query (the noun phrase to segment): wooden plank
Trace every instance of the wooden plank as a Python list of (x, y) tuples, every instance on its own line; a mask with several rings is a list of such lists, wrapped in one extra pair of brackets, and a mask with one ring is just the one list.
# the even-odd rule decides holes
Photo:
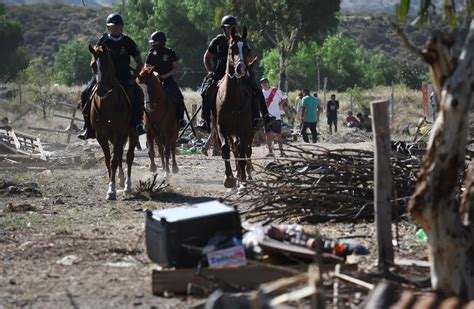
[(218, 287), (230, 292), (249, 290), (257, 289), (263, 283), (294, 275), (294, 270), (300, 268), (303, 273), (307, 266), (303, 264), (304, 268), (298, 266), (290, 268), (286, 271), (283, 269), (270, 268), (260, 264), (256, 265), (250, 264), (244, 267), (224, 269), (213, 269), (205, 268), (201, 269), (201, 273), (197, 274), (195, 269), (157, 270), (153, 270), (152, 275), (152, 291), (154, 295), (161, 295), (166, 292), (171, 293), (186, 293), (189, 284), (208, 288), (212, 286), (212, 290)]
[[(75, 118), (69, 117), (71, 116), (66, 116), (58, 114), (53, 114), (54, 117), (65, 119), (77, 121), (82, 122), (84, 122), (83, 119)], [(77, 110), (74, 110), (73, 114), (75, 117), (75, 111)]]
[(38, 131), (42, 131), (51, 132), (55, 133), (68, 134), (68, 131), (61, 130), (55, 129), (40, 128), (34, 127), (28, 127), (28, 129)]
[(75, 109), (77, 109), (77, 106), (71, 104), (63, 103), (56, 103), (56, 105), (57, 105), (70, 108)]
[(390, 202), (391, 197), (392, 179), (390, 165), (390, 156), (391, 148), (389, 120), (389, 101), (373, 101), (371, 105), (373, 136), (375, 148), (374, 157), (375, 155), (374, 168), (374, 211), (376, 227), (377, 249), (377, 263), (378, 267), (384, 270), (388, 270), (388, 266), (393, 265), (394, 259), (391, 225), (392, 225), (392, 208)]
[(365, 288), (369, 290), (370, 290), (374, 289), (374, 285), (372, 284), (361, 280), (341, 273), (334, 273), (333, 275), (334, 277), (342, 280), (348, 283)]
[[(278, 241), (273, 239), (265, 238), (264, 241), (259, 242), (259, 245), (263, 250), (281, 254), (294, 256), (309, 259), (313, 259), (316, 257), (316, 253), (314, 251), (304, 247), (289, 244)], [(344, 261), (343, 258), (327, 253), (322, 253), (323, 262), (328, 263), (341, 263)]]

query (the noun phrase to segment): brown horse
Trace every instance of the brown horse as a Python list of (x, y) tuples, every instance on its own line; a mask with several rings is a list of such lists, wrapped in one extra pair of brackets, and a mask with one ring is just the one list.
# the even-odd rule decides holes
[[(107, 193), (107, 200), (116, 200), (116, 185), (115, 176), (118, 166), (119, 170), (119, 185), (124, 188), (125, 193), (131, 192), (131, 175), (132, 165), (134, 158), (134, 150), (138, 140), (138, 137), (134, 128), (129, 125), (131, 114), (131, 102), (125, 91), (115, 76), (115, 69), (111, 58), (106, 47), (104, 46), (93, 47), (89, 45), (89, 50), (93, 56), (91, 66), (96, 77), (97, 84), (97, 88), (92, 97), (91, 102), (91, 124), (95, 131), (97, 139), (104, 153), (105, 161), (108, 170), (109, 180), (109, 187)], [(123, 150), (128, 138), (129, 144), (127, 155), (127, 177), (125, 181), (122, 166)]]
[(163, 171), (165, 171), (165, 177), (169, 176), (170, 171), (169, 164), (170, 154), (172, 157), (172, 173), (178, 173), (179, 169), (176, 162), (176, 144), (178, 133), (176, 110), (175, 104), (170, 99), (162, 86), (162, 82), (154, 73), (152, 65), (143, 68), (137, 78), (137, 82), (142, 88), (145, 95), (145, 124), (147, 133), (148, 153), (151, 162), (150, 167), (150, 171), (155, 172), (157, 168), (154, 159), (154, 141), (156, 142), (162, 163)]
[(226, 176), (224, 182), (225, 188), (232, 188), (236, 186), (236, 180), (233, 174), (230, 163), (230, 151), (233, 150), (236, 161), (237, 176), (241, 186), (245, 186), (247, 178), (246, 171), (247, 159), (249, 159), (251, 152), (252, 124), (251, 95), (244, 85), (243, 77), (248, 75), (247, 67), (248, 65), (247, 60), (250, 54), (250, 49), (246, 40), (248, 30), (244, 27), (242, 38), (234, 33), (228, 41), (228, 52), (226, 69), (226, 73), (218, 89), (216, 100), (216, 117), (215, 121), (222, 151), (222, 156), (225, 161), (225, 172)]

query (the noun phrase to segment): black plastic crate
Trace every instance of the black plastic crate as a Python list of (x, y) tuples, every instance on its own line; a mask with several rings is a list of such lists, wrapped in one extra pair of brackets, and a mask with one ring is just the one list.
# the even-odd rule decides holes
[(198, 247), (204, 247), (210, 238), (217, 233), (223, 233), (231, 237), (242, 238), (242, 229), (239, 215), (237, 210), (233, 208), (216, 201), (187, 206), (146, 212), (146, 220), (145, 233), (147, 252), (150, 259), (154, 262), (165, 267), (196, 267), (202, 255), (194, 253), (183, 246), (183, 244)]

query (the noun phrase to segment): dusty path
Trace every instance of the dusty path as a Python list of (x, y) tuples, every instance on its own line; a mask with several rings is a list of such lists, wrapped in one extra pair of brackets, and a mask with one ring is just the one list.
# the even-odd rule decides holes
[[(151, 295), (151, 270), (153, 266), (147, 258), (143, 239), (144, 225), (143, 208), (157, 209), (195, 203), (223, 197), (229, 194), (223, 186), (223, 164), (220, 160), (208, 159), (201, 155), (178, 156), (179, 174), (170, 179), (170, 188), (153, 201), (124, 200), (120, 194), (117, 202), (104, 202), (107, 185), (105, 167), (100, 164), (95, 169), (83, 170), (78, 167), (47, 172), (22, 172), (0, 171), (0, 186), (4, 180), (7, 184), (0, 189), (0, 220), (0, 308), (26, 307), (31, 308), (151, 308), (187, 308), (197, 300), (183, 297), (161, 298)], [(146, 180), (151, 174), (147, 169), (148, 159), (139, 157), (133, 173), (135, 184), (137, 179)], [(336, 229), (341, 233), (361, 233), (367, 235), (372, 233), (372, 229), (364, 224), (346, 226)], [(30, 210), (13, 213), (4, 211), (10, 202), (14, 207), (24, 203), (32, 206)], [(257, 147), (254, 151), (256, 157), (265, 155), (264, 147)], [(37, 188), (21, 192), (22, 186), (32, 187), (35, 183)], [(370, 237), (367, 242), (372, 243)]]

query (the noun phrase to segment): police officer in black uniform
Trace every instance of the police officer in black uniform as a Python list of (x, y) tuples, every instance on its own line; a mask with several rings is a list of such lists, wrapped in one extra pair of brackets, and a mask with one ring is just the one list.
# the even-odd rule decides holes
[[(110, 53), (115, 69), (116, 77), (127, 92), (132, 104), (131, 125), (135, 127), (138, 134), (141, 135), (145, 133), (143, 122), (143, 107), (144, 97), (141, 88), (136, 84), (135, 79), (143, 65), (140, 54), (139, 48), (133, 40), (122, 32), (124, 24), (122, 17), (118, 14), (114, 13), (107, 17), (106, 22), (108, 33), (104, 33), (102, 37), (97, 41), (96, 46), (105, 45)], [(85, 130), (78, 137), (84, 140), (91, 138), (95, 138), (95, 133), (90, 124), (90, 96), (93, 88), (96, 83), (95, 77), (93, 77), (85, 89), (81, 94), (82, 109), (85, 122)], [(130, 56), (136, 61), (136, 67), (132, 76), (130, 65)]]
[(180, 59), (172, 49), (165, 47), (166, 43), (166, 34), (160, 31), (156, 31), (151, 36), (149, 41), (151, 48), (146, 58), (145, 63), (154, 67), (154, 71), (158, 73), (165, 90), (171, 99), (176, 105), (176, 113), (179, 127), (182, 128), (186, 125), (184, 118), (184, 98), (177, 83), (173, 77), (180, 70), (179, 61)]
[[(202, 103), (201, 122), (198, 127), (209, 132), (210, 126), (211, 111), (213, 102), (208, 102), (207, 95), (209, 91), (213, 91), (217, 85), (218, 81), (224, 77), (226, 69), (228, 50), (228, 40), (237, 25), (237, 21), (234, 16), (229, 15), (222, 17), (221, 24), (221, 28), (224, 32), (214, 38), (210, 43), (204, 55), (203, 59), (204, 65), (208, 73), (203, 82), (201, 88)], [(254, 127), (257, 127), (261, 123), (260, 112), (263, 116), (266, 124), (273, 122), (275, 118), (269, 115), (262, 92), (259, 86), (255, 81), (253, 71), (250, 76), (245, 79), (247, 86), (253, 91), (252, 109), (252, 113), (254, 120)]]

